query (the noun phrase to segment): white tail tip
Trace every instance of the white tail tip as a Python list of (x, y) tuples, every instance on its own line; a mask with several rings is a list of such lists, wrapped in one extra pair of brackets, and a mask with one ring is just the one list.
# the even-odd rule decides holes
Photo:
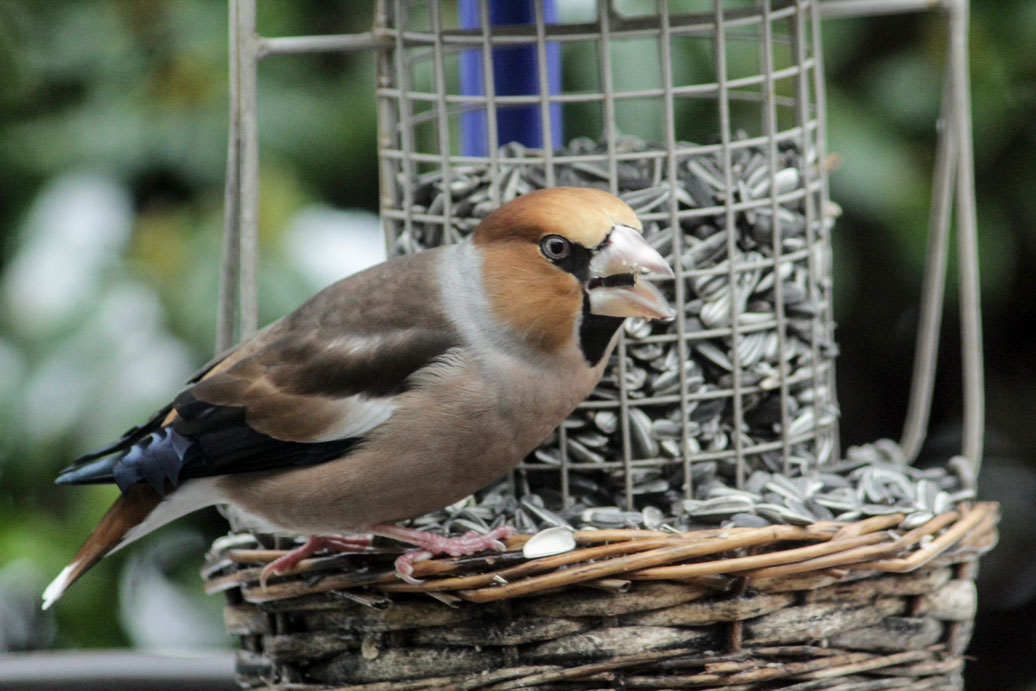
[(42, 595), (42, 610), (48, 610), (52, 604), (58, 600), (70, 584), (71, 575), (77, 563), (73, 562), (62, 569), (56, 578), (47, 586)]

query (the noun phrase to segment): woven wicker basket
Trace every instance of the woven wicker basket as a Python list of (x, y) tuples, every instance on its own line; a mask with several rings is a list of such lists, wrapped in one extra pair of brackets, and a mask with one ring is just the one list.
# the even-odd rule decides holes
[[(527, 561), (518, 550), (488, 556), (424, 561), (416, 566), (423, 585), (402, 584), (391, 571), (392, 549), (306, 560), (294, 572), (259, 586), (259, 568), (284, 552), (256, 548), (254, 537), (239, 534), (215, 544), (203, 574), (208, 591), (227, 593), (226, 628), (243, 640), (236, 671), (244, 687), (384, 689), (754, 688), (809, 689), (960, 689), (963, 652), (970, 638), (975, 609), (974, 563), (996, 542), (997, 504), (979, 503), (948, 512), (911, 531), (895, 530), (904, 517), (899, 513), (855, 522), (700, 531), (681, 534), (621, 530), (576, 532), (577, 550)], [(507, 544), (517, 550), (529, 536), (515, 536)]]

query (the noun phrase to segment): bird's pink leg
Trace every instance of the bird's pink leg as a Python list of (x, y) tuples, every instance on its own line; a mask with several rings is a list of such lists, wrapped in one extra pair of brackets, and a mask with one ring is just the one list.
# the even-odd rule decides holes
[(374, 534), (414, 545), (418, 548), (405, 553), (396, 559), (395, 566), (398, 577), (411, 584), (420, 584), (420, 580), (413, 577), (413, 564), (439, 554), (447, 554), (451, 556), (464, 556), (491, 549), (502, 551), (506, 549), (501, 540), (514, 535), (516, 531), (509, 526), (501, 526), (481, 535), (472, 530), (460, 537), (451, 538), (414, 529), (388, 524), (378, 524), (370, 527), (370, 531)]
[(300, 561), (322, 550), (326, 550), (334, 552), (360, 551), (368, 549), (372, 542), (372, 535), (356, 535), (354, 536), (312, 536), (301, 546), (289, 551), (263, 568), (260, 574), (260, 584), (265, 590), (267, 578), (271, 575), (282, 575), (295, 568)]

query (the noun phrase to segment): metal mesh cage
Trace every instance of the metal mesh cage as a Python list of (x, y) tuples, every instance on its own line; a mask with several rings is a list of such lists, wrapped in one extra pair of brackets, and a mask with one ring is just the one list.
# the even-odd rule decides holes
[[(603, 0), (584, 15), (552, 19), (553, 7), (537, 1), (531, 23), (495, 24), (487, 3), (477, 3), (473, 23), (435, 0), (389, 2), (377, 30), (392, 39), (378, 66), (382, 208), (389, 254), (408, 253), (464, 238), (490, 210), (524, 192), (554, 185), (594, 186), (611, 191), (627, 201), (644, 223), (646, 238), (669, 259), (677, 277), (662, 286), (679, 314), (670, 324), (628, 320), (608, 371), (593, 395), (518, 468), (517, 483), (557, 488), (561, 505), (669, 508), (673, 501), (694, 496), (696, 482), (717, 480), (738, 488), (757, 469), (797, 476), (837, 457), (829, 238), (831, 206), (827, 200), (817, 6), (810, 2), (663, 2), (628, 7)], [(499, 93), (502, 69), (517, 62), (534, 78), (527, 93)], [(500, 140), (507, 123), (525, 119), (532, 145)]]

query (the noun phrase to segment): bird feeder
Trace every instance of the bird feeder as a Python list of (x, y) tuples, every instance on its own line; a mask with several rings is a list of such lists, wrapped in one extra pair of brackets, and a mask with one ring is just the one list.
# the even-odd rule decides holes
[[(506, 479), (455, 505), (411, 521), (414, 526), (454, 535), (507, 523), (519, 529), (503, 554), (421, 562), (415, 572), (425, 583), (401, 584), (390, 571), (392, 553), (341, 555), (304, 561), (297, 572), (258, 585), (259, 567), (279, 554), (245, 533), (215, 543), (205, 573), (208, 590), (228, 593), (227, 628), (244, 637), (237, 670), (243, 686), (283, 683), (374, 688), (549, 688), (698, 686), (785, 688), (825, 678), (826, 688), (865, 688), (877, 678), (924, 689), (958, 684), (974, 611), (973, 564), (995, 542), (996, 506), (974, 502), (982, 434), (981, 353), (966, 48), (967, 2), (939, 3), (950, 35), (913, 387), (902, 439), (842, 450), (838, 439), (830, 236), (839, 208), (828, 198), (821, 18), (928, 9), (929, 1), (596, 2), (575, 7), (547, 0), (378, 1), (373, 31), (359, 36), (260, 38), (254, 34), (254, 1), (231, 1), (232, 118), (220, 342), (229, 344), (239, 275), (242, 333), (254, 329), (256, 177), (255, 63), (269, 53), (370, 49), (377, 55), (381, 212), (389, 255), (462, 241), (487, 213), (520, 194), (558, 185), (599, 187), (623, 198), (643, 221), (645, 238), (672, 264), (676, 276), (662, 286), (678, 314), (670, 324), (627, 320), (609, 369), (595, 393)], [(953, 206), (956, 210), (964, 375), (964, 442), (960, 455), (931, 470), (912, 467), (928, 421)]]

